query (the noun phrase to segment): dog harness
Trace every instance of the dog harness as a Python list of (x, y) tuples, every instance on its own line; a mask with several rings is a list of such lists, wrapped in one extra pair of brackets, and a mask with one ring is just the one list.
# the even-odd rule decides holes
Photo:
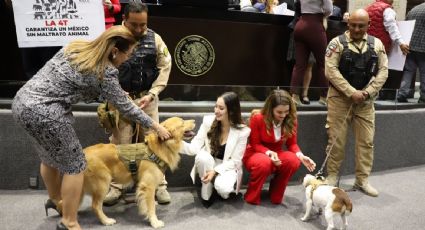
[(167, 167), (167, 163), (160, 159), (155, 153), (151, 151), (146, 143), (138, 143), (136, 144), (130, 144), (116, 145), (118, 152), (119, 159), (124, 163), (127, 168), (131, 173), (134, 181), (137, 181), (137, 173), (139, 165), (141, 160), (147, 160), (152, 162), (158, 165), (164, 174)]
[(310, 186), (311, 184), (310, 198), (313, 199), (313, 193), (318, 187), (322, 185), (326, 185), (323, 180), (315, 179), (311, 182)]

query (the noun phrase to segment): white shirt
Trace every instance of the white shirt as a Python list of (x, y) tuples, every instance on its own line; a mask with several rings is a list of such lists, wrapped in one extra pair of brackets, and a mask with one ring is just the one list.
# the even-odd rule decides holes
[(384, 10), (383, 15), (384, 19), (383, 23), (386, 30), (389, 34), (392, 41), (394, 42), (399, 46), (400, 44), (404, 44), (404, 42), (399, 31), (396, 20), (396, 13), (392, 8), (388, 8)]
[(281, 127), (282, 123), (277, 124), (277, 126), (273, 121), (273, 127), (275, 139), (276, 143), (277, 142), (281, 139)]

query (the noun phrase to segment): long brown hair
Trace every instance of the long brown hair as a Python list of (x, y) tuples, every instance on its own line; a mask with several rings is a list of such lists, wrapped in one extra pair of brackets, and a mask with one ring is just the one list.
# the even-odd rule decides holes
[(128, 29), (123, 26), (113, 26), (102, 33), (99, 37), (92, 41), (77, 40), (70, 43), (65, 49), (65, 54), (69, 55), (69, 59), (72, 65), (76, 67), (81, 73), (96, 75), (99, 79), (103, 79), (104, 72), (107, 66), (110, 65), (112, 58), (112, 49), (115, 47), (122, 52), (125, 52), (133, 45), (137, 43), (133, 35)]
[(293, 101), (291, 95), (287, 91), (283, 90), (274, 90), (267, 98), (261, 112), (263, 114), (267, 129), (267, 133), (273, 126), (273, 109), (280, 105), (289, 105), (289, 113), (285, 118), (281, 126), (282, 130), (282, 136), (287, 138), (292, 136), (296, 131), (294, 127), (297, 119), (296, 114), (296, 107)]
[[(228, 115), (229, 122), (231, 127), (239, 129), (241, 124), (244, 124), (241, 114), (241, 110), (239, 98), (237, 94), (233, 92), (226, 92), (217, 98), (222, 98), (226, 106)], [(220, 146), (221, 126), (222, 126), (221, 122), (215, 119), (212, 124), (210, 129), (207, 134), (207, 136), (210, 140), (211, 154), (215, 156), (218, 152)]]

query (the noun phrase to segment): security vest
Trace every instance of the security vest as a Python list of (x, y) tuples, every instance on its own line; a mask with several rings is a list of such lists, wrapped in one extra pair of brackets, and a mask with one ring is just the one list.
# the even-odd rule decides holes
[(387, 53), (390, 52), (392, 42), (391, 38), (389, 34), (386, 30), (383, 23), (384, 17), (384, 12), (387, 8), (391, 8), (392, 6), (384, 1), (385, 0), (377, 0), (376, 2), (370, 5), (366, 8), (367, 13), (368, 12), (370, 19), (370, 26), (368, 29), (367, 33), (380, 39), (384, 45)]
[(135, 49), (134, 54), (125, 62), (120, 66), (119, 71), (119, 81), (122, 88), (126, 91), (132, 94), (138, 94), (143, 91), (148, 90), (152, 87), (153, 82), (158, 78), (159, 72), (156, 61), (157, 57), (157, 53), (155, 41), (155, 35), (154, 30), (148, 29), (147, 34), (140, 39), (139, 43)]
[(339, 64), (339, 70), (343, 77), (348, 81), (350, 85), (358, 90), (362, 90), (369, 82), (371, 78), (377, 74), (378, 66), (378, 57), (374, 49), (374, 45), (375, 37), (368, 35), (367, 38), (367, 51), (361, 54), (361, 50), (357, 53), (349, 49), (348, 42), (344, 34), (338, 37), (340, 42), (344, 47), (342, 52), (341, 57)]

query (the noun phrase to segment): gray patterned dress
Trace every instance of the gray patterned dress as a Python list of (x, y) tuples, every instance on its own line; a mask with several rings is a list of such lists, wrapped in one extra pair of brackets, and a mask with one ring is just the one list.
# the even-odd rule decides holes
[(72, 126), (74, 122), (74, 118), (71, 111), (71, 105), (81, 101), (88, 103), (107, 100), (115, 106), (121, 114), (145, 127), (151, 127), (152, 123), (152, 119), (148, 116), (128, 98), (126, 94), (119, 85), (118, 76), (118, 70), (111, 65), (106, 68), (103, 80), (99, 80), (96, 76), (80, 73), (75, 67), (71, 66), (69, 60), (64, 54), (64, 49), (61, 49), (41, 70), (18, 91), (13, 101), (12, 110), (15, 120), (22, 125), (41, 147), (42, 151), (38, 151), (39, 157), (43, 163), (52, 167), (57, 168), (60, 172), (68, 174), (78, 174), (86, 168), (86, 163), (82, 148), (77, 136)]

